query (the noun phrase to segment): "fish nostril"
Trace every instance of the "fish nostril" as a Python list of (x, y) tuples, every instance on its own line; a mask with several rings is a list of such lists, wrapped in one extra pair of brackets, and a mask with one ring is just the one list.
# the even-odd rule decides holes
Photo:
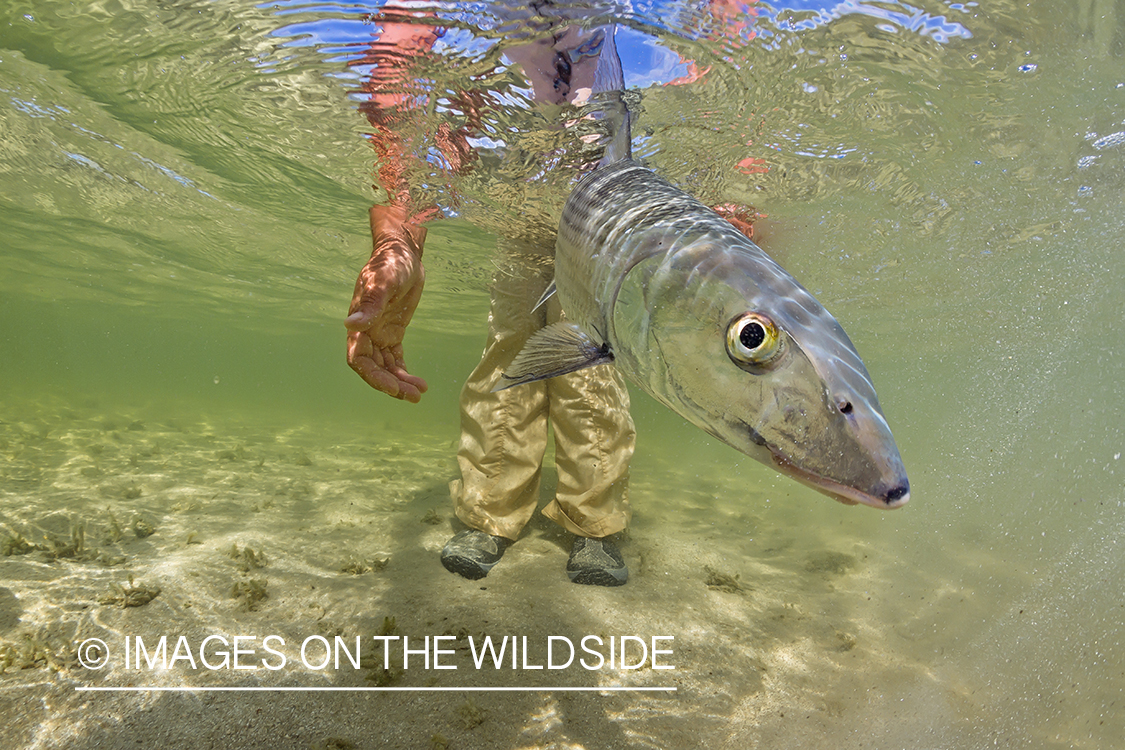
[(846, 399), (841, 398), (837, 400), (837, 406), (840, 412), (846, 415), (852, 413), (853, 409), (851, 402)]
[(885, 494), (885, 499), (888, 504), (896, 501), (905, 496), (909, 493), (909, 487), (906, 483), (902, 485), (891, 489)]

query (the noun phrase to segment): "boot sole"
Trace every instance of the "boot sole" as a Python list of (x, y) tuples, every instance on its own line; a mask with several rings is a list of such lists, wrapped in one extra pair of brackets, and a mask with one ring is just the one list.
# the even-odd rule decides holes
[(571, 581), (578, 584), (611, 587), (626, 585), (628, 578), (628, 570), (612, 571), (601, 569), (588, 569), (576, 571), (567, 571)]
[(479, 580), (487, 576), (488, 573), (495, 564), (488, 565), (484, 565), (476, 561), (463, 557), (455, 555), (441, 558), (442, 565), (448, 570), (470, 580)]

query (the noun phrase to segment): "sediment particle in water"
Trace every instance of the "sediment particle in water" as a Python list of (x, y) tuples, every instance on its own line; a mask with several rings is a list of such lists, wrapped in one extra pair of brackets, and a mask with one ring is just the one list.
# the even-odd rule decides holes
[(746, 589), (739, 580), (739, 575), (732, 575), (715, 569), (710, 566), (704, 566), (704, 570), (706, 574), (705, 583), (707, 587), (730, 593), (738, 593), (742, 592)]
[(241, 461), (246, 460), (246, 452), (244, 446), (240, 444), (233, 449), (226, 449), (217, 451), (215, 455), (217, 459), (224, 461)]
[(370, 571), (373, 569), (363, 561), (354, 558), (342, 567), (339, 572), (354, 575), (360, 575)]
[(314, 492), (312, 485), (304, 481), (298, 481), (296, 482), (291, 482), (286, 486), (275, 492), (276, 495), (283, 496), (287, 496), (294, 500), (300, 501), (309, 498)]
[(70, 559), (84, 557), (88, 551), (85, 542), (85, 534), (86, 526), (85, 522), (71, 523), (69, 540), (50, 535), (46, 537), (47, 545), (35, 545), (35, 549), (43, 551), (45, 559), (52, 562), (61, 559)]
[(367, 572), (383, 570), (389, 562), (389, 558), (365, 560), (353, 557), (348, 562), (340, 568), (340, 572), (355, 575), (360, 575)]
[(96, 561), (107, 566), (113, 566), (121, 564), (126, 561), (126, 557), (123, 555), (115, 555), (105, 551), (101, 551), (96, 557)]
[(107, 510), (109, 517), (109, 530), (107, 536), (107, 541), (110, 543), (115, 543), (121, 540), (124, 534), (124, 532), (120, 524), (113, 513)]
[(44, 668), (55, 672), (63, 670), (66, 666), (66, 659), (60, 655), (60, 651), (41, 637), (25, 632), (17, 642), (0, 639), (0, 674), (13, 670)]
[(394, 669), (387, 669), (381, 663), (368, 671), (365, 676), (365, 680), (371, 683), (375, 687), (387, 687), (393, 685), (398, 682), (401, 676), (401, 672)]
[(137, 518), (134, 522), (132, 526), (135, 536), (139, 539), (146, 538), (154, 534), (156, 529), (153, 525), (141, 518)]
[(330, 736), (321, 743), (316, 743), (311, 746), (312, 750), (356, 750), (357, 746), (350, 741), (344, 738), (336, 736)]

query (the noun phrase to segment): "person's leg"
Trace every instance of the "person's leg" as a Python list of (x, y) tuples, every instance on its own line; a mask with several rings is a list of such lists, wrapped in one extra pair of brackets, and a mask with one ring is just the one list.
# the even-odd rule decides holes
[(628, 579), (627, 567), (614, 542), (606, 537), (625, 530), (630, 518), (628, 491), (629, 464), (635, 448), (635, 431), (629, 410), (629, 395), (621, 374), (610, 365), (600, 365), (546, 381), (552, 427), (555, 435), (558, 484), (555, 499), (543, 510), (544, 514), (576, 535), (567, 566), (568, 576), (576, 583), (610, 586), (623, 585)]
[(472, 579), (482, 577), (499, 559), (510, 542), (516, 539), (536, 508), (548, 430), (546, 384), (539, 382), (492, 393), (502, 369), (510, 364), (531, 334), (545, 324), (545, 310), (532, 311), (550, 281), (551, 267), (544, 259), (543, 250), (505, 242), (500, 257), (500, 268), (493, 282), (488, 340), (481, 360), (463, 388), (460, 401), (462, 431), (458, 459), (462, 477), (450, 484), (456, 515), (471, 529), (456, 536), (443, 552), (443, 563), (451, 570)]
[(629, 463), (635, 447), (635, 431), (629, 411), (629, 397), (624, 381), (612, 365), (600, 365), (546, 381), (551, 421), (555, 436), (558, 485), (555, 498), (542, 512), (574, 534), (586, 537), (604, 537), (624, 530), (629, 522), (628, 483)]

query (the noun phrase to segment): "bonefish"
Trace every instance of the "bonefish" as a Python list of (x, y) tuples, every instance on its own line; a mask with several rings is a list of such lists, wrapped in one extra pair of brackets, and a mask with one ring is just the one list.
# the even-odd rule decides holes
[(896, 509), (909, 501), (909, 484), (900, 455), (863, 362), (840, 324), (802, 285), (741, 232), (702, 203), (627, 157), (600, 167), (580, 181), (564, 206), (556, 244), (555, 285), (566, 320), (536, 332), (504, 374), (499, 389), (611, 362), (636, 385), (702, 429), (744, 453), (844, 503)]
[(496, 390), (612, 362), (635, 384), (697, 426), (744, 453), (844, 503), (896, 509), (909, 500), (909, 485), (903, 463), (863, 362), (841, 325), (803, 286), (738, 229), (691, 196), (631, 159), (630, 114), (621, 97), (624, 81), (611, 30), (600, 60), (594, 89), (609, 98), (602, 116), (615, 128), (600, 167), (579, 181), (564, 207), (556, 240), (555, 279), (548, 294), (556, 290), (566, 319), (534, 334), (500, 379)]

